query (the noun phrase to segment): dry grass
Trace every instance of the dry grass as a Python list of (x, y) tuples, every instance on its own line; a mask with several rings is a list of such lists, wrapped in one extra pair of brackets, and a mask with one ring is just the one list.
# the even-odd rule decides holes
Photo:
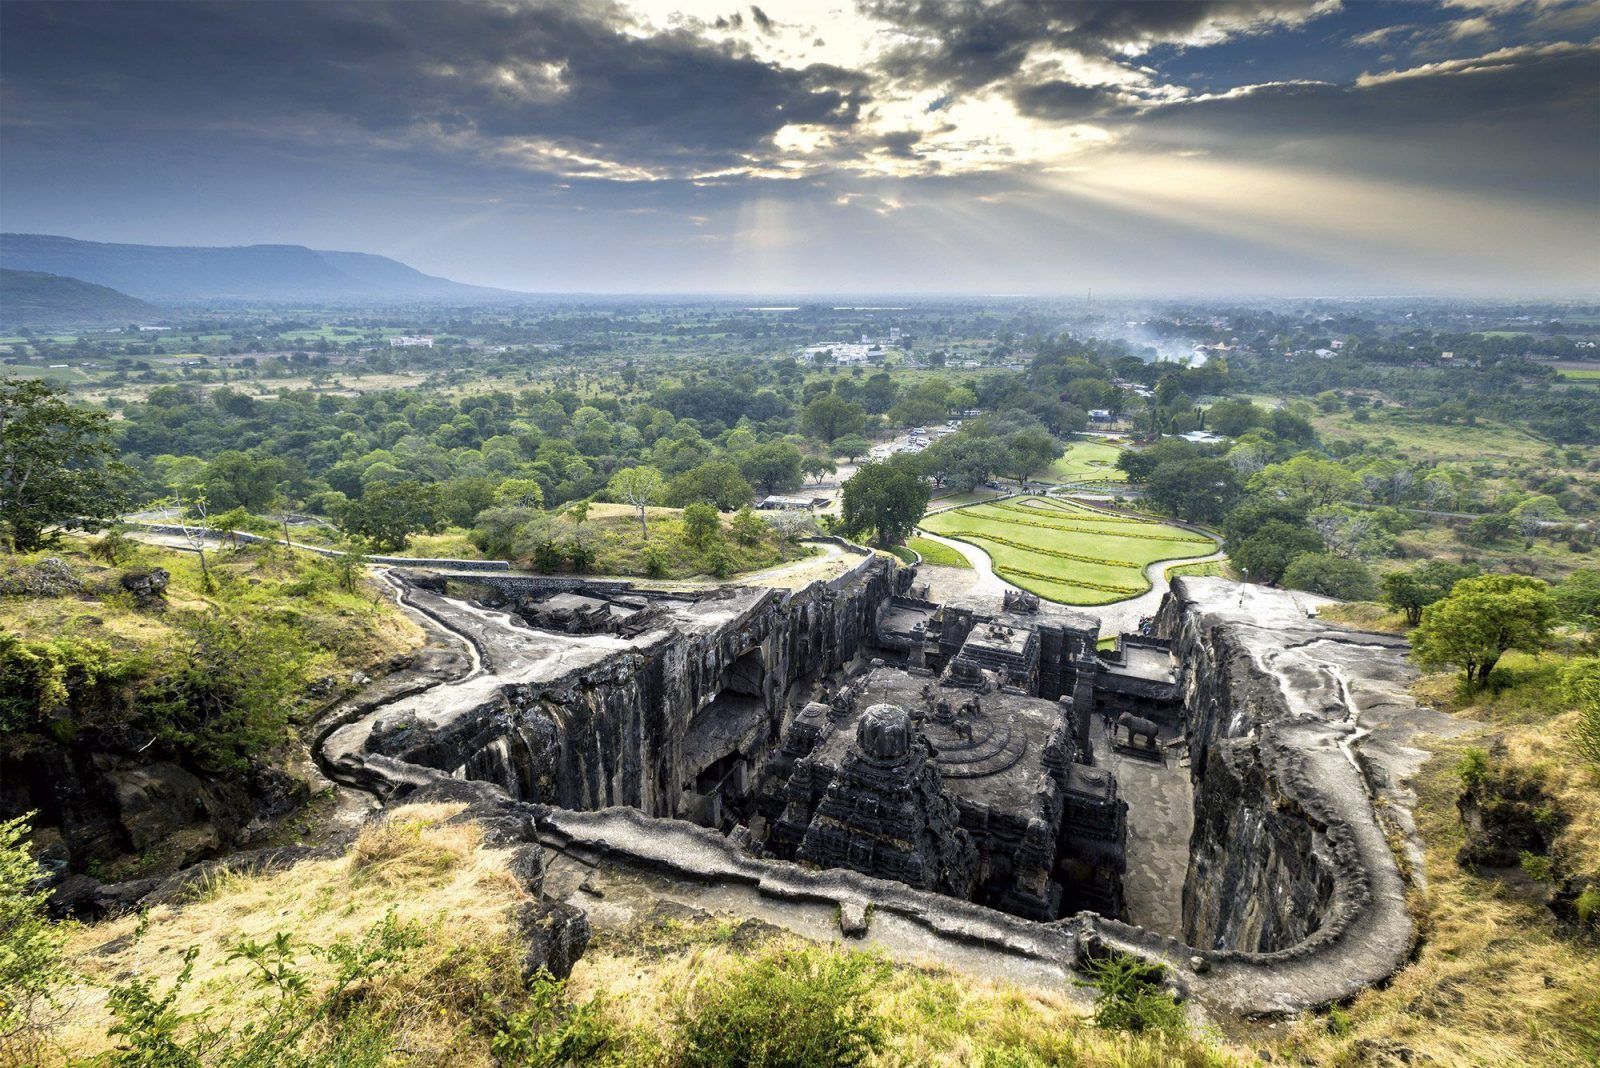
[[(869, 1009), (886, 1024), (886, 1047), (867, 1062), (874, 1065), (1022, 1066), (1069, 1065), (1099, 1068), (1242, 1065), (1246, 1063), (1208, 1037), (1136, 1036), (1102, 1031), (1093, 1027), (1067, 992), (1040, 992), (947, 970), (896, 966), (871, 989)], [(660, 929), (632, 931), (624, 937), (610, 937), (583, 959), (573, 973), (571, 988), (576, 999), (602, 997), (610, 1015), (631, 1037), (629, 1063), (650, 1063), (650, 1051), (671, 1049), (673, 1022), (694, 1006), (696, 990), (720, 981), (762, 952), (785, 948), (820, 954), (856, 952), (808, 943), (792, 935), (772, 933), (753, 946), (743, 929), (727, 922), (667, 923), (672, 928), (662, 943)]]
[[(180, 907), (154, 907), (143, 939), (133, 939), (139, 921), (131, 916), (74, 930), (69, 946), (70, 963), (80, 978), (60, 999), (65, 1012), (54, 1036), (58, 1061), (89, 1055), (108, 1048), (106, 986), (135, 974), (155, 978), (164, 990), (178, 973), (188, 946), (201, 947), (185, 1009), (208, 1012), (213, 1019), (247, 1019), (260, 1001), (243, 961), (227, 961), (229, 946), (241, 939), (267, 940), (285, 930), (300, 944), (328, 945), (340, 938), (357, 939), (392, 911), (399, 922), (420, 924), (425, 940), (406, 973), (379, 981), (369, 995), (385, 1000), (411, 1064), (488, 1065), (487, 1037), (471, 1023), (483, 1002), (515, 996), (519, 988), (517, 959), (508, 921), (513, 908), (526, 894), (504, 867), (505, 851), (485, 850), (475, 825), (445, 823), (461, 805), (410, 806), (368, 829), (344, 858), (302, 863), (286, 871), (264, 875), (221, 877)], [(314, 980), (326, 977), (330, 964), (307, 954), (299, 962)]]
[[(1319, 1065), (1570, 1066), (1600, 1064), (1600, 947), (1571, 930), (1560, 928), (1541, 900), (1543, 888), (1520, 878), (1468, 872), (1454, 858), (1464, 839), (1455, 803), (1462, 787), (1454, 768), (1463, 750), (1503, 738), (1507, 760), (1542, 771), (1546, 790), (1571, 819), (1554, 846), (1572, 871), (1600, 872), (1600, 774), (1577, 763), (1567, 752), (1562, 738), (1574, 713), (1530, 717), (1513, 691), (1465, 706), (1461, 714), (1493, 723), (1486, 731), (1442, 745), (1418, 780), (1417, 823), (1425, 841), (1426, 889), (1415, 893), (1412, 904), (1423, 942), (1416, 961), (1398, 974), (1387, 988), (1365, 993), (1346, 1009), (1299, 1022), (1281, 1051), (1294, 1061)], [(1419, 684), (1419, 695), (1447, 708), (1456, 687), (1451, 679), (1434, 676)]]

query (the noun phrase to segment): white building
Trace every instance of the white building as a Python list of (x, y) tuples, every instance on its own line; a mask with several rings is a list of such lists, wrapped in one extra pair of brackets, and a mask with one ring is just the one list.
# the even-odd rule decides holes
[(430, 336), (416, 336), (400, 335), (389, 338), (391, 347), (422, 347), (430, 349), (434, 347), (434, 338)]

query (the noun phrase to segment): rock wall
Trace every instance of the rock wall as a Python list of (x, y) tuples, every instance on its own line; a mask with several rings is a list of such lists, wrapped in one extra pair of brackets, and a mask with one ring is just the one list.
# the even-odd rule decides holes
[[(813, 585), (791, 593), (773, 590), (738, 594), (750, 601), (725, 623), (704, 629), (677, 628), (599, 662), (535, 682), (506, 682), (485, 692), (479, 705), (442, 727), (396, 716), (374, 722), (366, 751), (499, 785), (514, 797), (580, 811), (627, 805), (652, 816), (678, 816), (686, 782), (699, 770), (685, 744), (724, 725), (707, 720), (728, 719), (733, 733), (753, 732), (757, 760), (781, 730), (795, 681), (821, 677), (859, 656), (870, 639), (874, 611), (891, 594), (893, 561), (873, 556), (839, 582)], [(725, 692), (736, 694), (739, 703), (726, 709), (712, 702)]]
[(1258, 668), (1232, 628), (1208, 624), (1199, 613), (1180, 613), (1177, 599), (1168, 598), (1157, 626), (1173, 639), (1186, 672), (1185, 700), (1195, 812), (1183, 906), (1185, 940), (1198, 948), (1275, 951), (1303, 940), (1322, 925), (1335, 886), (1325, 833), (1284, 780), (1295, 773), (1291, 755), (1262, 740), (1290, 713), (1279, 687)]

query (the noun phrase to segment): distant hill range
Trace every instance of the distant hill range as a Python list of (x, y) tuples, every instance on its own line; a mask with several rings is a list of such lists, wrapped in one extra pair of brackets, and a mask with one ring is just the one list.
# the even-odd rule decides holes
[(110, 287), (144, 300), (343, 301), (422, 299), (474, 301), (519, 296), (509, 291), (468, 285), (424, 274), (387, 257), (353, 252), (322, 251), (294, 245), (260, 245), (229, 247), (186, 247), (99, 243), (49, 235), (0, 233), (0, 267), (12, 270), (49, 273)]
[(9, 330), (23, 327), (52, 329), (87, 326), (123, 326), (133, 322), (150, 322), (164, 314), (147, 302), (105, 286), (45, 272), (0, 269), (0, 328)]

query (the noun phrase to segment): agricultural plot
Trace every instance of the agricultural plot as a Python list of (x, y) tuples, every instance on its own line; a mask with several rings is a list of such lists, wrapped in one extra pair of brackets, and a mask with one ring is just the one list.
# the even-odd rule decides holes
[(1151, 588), (1144, 569), (1155, 562), (1207, 555), (1216, 545), (1210, 538), (1156, 520), (1121, 515), (1058, 499), (1031, 496), (975, 505), (925, 517), (921, 525), (928, 531), (973, 544), (989, 553), (996, 573), (1016, 585), (1059, 603), (1083, 605), (1106, 604), (1136, 596)]

